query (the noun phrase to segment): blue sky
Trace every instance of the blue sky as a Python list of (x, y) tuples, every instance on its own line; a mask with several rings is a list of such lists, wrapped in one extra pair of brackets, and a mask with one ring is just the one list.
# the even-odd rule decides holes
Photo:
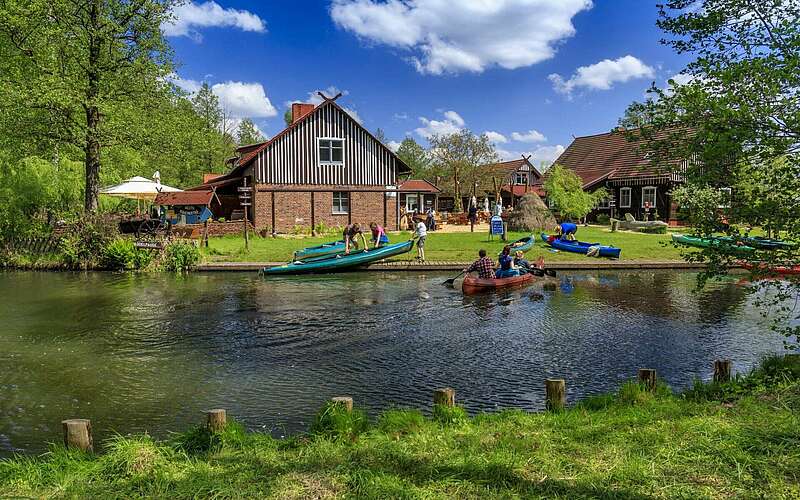
[(233, 117), (251, 117), (268, 137), (283, 129), (282, 115), (290, 101), (309, 101), (315, 90), (343, 91), (339, 103), (351, 110), (368, 130), (383, 129), (389, 140), (399, 142), (408, 134), (425, 145), (425, 135), (466, 127), (477, 133), (490, 132), (501, 155), (508, 158), (531, 152), (537, 162), (552, 160), (573, 137), (609, 131), (631, 101), (641, 99), (652, 81), (660, 86), (683, 69), (686, 61), (658, 43), (662, 35), (656, 27), (656, 0), (448, 0), (372, 0), (290, 1), (217, 0), (186, 3), (175, 12), (176, 22), (164, 29), (177, 55), (179, 84), (192, 91), (202, 80), (210, 83)]

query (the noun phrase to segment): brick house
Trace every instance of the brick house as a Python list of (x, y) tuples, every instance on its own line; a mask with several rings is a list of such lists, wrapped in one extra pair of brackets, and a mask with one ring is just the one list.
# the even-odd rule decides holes
[(400, 177), (410, 174), (410, 168), (335, 102), (339, 96), (330, 99), (323, 96), (323, 102), (318, 105), (297, 103), (292, 105), (292, 122), (285, 129), (267, 141), (238, 148), (230, 172), (192, 190), (214, 188), (222, 201), (221, 213), (237, 210), (239, 188), (244, 185), (253, 186), (252, 206), (247, 207), (248, 218), (260, 233), (287, 233), (299, 226), (313, 229), (320, 224), (335, 228), (353, 222), (364, 224), (374, 221), (391, 228), (398, 227), (399, 207), (397, 200), (397, 187)]
[(638, 220), (642, 220), (648, 207), (650, 216), (657, 215), (659, 220), (665, 221), (672, 225), (678, 225), (678, 207), (671, 197), (672, 188), (682, 183), (680, 169), (685, 169), (686, 161), (675, 159), (674, 164), (662, 169), (653, 165), (640, 142), (630, 140), (624, 130), (616, 129), (610, 132), (575, 138), (569, 146), (554, 162), (575, 172), (582, 179), (584, 190), (593, 191), (603, 186), (611, 195), (586, 217), (590, 220), (596, 220), (598, 215), (605, 214), (619, 219), (629, 212)]

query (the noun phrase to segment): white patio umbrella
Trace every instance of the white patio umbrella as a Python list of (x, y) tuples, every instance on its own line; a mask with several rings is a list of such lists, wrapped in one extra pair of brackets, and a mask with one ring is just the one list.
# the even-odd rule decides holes
[(138, 201), (154, 201), (158, 193), (163, 192), (179, 192), (183, 190), (168, 186), (160, 183), (160, 174), (157, 170), (153, 176), (156, 181), (139, 176), (133, 177), (117, 185), (104, 188), (100, 190), (100, 194), (116, 197), (136, 199), (138, 208)]

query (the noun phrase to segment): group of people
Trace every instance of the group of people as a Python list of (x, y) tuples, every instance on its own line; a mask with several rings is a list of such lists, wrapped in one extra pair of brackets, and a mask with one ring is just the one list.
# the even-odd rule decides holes
[(511, 252), (511, 246), (506, 245), (498, 257), (498, 265), (496, 268), (491, 258), (487, 257), (487, 253), (485, 249), (479, 249), (479, 258), (468, 267), (464, 269), (465, 273), (477, 272), (479, 278), (487, 279), (498, 278), (505, 278), (523, 275), (529, 272), (532, 268), (528, 260), (525, 260), (523, 251), (516, 251), (512, 257)]
[[(358, 241), (359, 237), (365, 250), (369, 248), (363, 231), (359, 223), (353, 223), (345, 226), (343, 230), (342, 238), (345, 243), (345, 254), (349, 254), (351, 250), (360, 248)], [(385, 231), (384, 227), (372, 221), (369, 226), (371, 233), (371, 240), (374, 249), (389, 244), (389, 239)]]

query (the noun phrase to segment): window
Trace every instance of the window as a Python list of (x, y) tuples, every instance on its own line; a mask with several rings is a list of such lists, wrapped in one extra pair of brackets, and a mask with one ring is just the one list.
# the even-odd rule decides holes
[(527, 185), (528, 183), (528, 174), (525, 172), (516, 172), (515, 179), (515, 184), (520, 185)]
[(339, 164), (343, 163), (343, 140), (339, 139), (319, 139), (319, 145), (320, 163)]
[(720, 203), (718, 206), (719, 209), (727, 208), (731, 208), (732, 190), (730, 187), (725, 187), (723, 188), (719, 188), (720, 198)]
[(620, 208), (631, 208), (631, 188), (627, 187), (620, 188)]
[(656, 208), (656, 197), (657, 187), (647, 186), (642, 188), (642, 208), (648, 207), (651, 208)]
[(610, 205), (609, 204), (609, 197), (608, 199), (607, 197), (600, 200), (599, 201), (597, 207), (599, 209), (609, 209)]
[(406, 194), (406, 212), (416, 212), (419, 207), (418, 198), (416, 194)]
[(333, 192), (333, 199), (332, 210), (333, 214), (345, 214), (349, 213), (349, 196), (347, 192)]

